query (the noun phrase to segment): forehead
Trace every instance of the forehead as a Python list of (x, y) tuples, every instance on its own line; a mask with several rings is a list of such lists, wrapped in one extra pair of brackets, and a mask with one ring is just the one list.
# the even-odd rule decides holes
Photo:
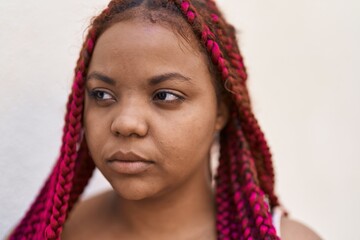
[(95, 68), (106, 73), (111, 73), (117, 71), (122, 71), (122, 74), (127, 73), (133, 73), (134, 69), (138, 70), (137, 74), (148, 74), (153, 71), (177, 70), (189, 72), (200, 71), (208, 71), (206, 61), (206, 57), (200, 51), (195, 49), (190, 42), (197, 42), (195, 36), (189, 35), (189, 41), (187, 41), (167, 26), (162, 24), (145, 21), (138, 19), (131, 19), (115, 23), (106, 30), (102, 34), (97, 41), (90, 65), (90, 69)]
[[(100, 39), (105, 40), (103, 39), (109, 40), (109, 36), (112, 37), (115, 35), (120, 36), (124, 40), (131, 38), (132, 41), (140, 38), (144, 38), (151, 41), (151, 39), (159, 41), (160, 40), (169, 41), (168, 43), (176, 42), (180, 44), (180, 47), (187, 48), (192, 47), (191, 52), (196, 54), (202, 52), (201, 44), (195, 36), (191, 28), (182, 17), (167, 14), (160, 11), (156, 12), (140, 10), (138, 11), (130, 10), (125, 13), (114, 18), (107, 27), (105, 25), (105, 32), (101, 33)], [(152, 42), (148, 42), (149, 45)]]
[(182, 36), (174, 31), (168, 23), (151, 22), (144, 19), (134, 18), (123, 21), (117, 22), (111, 25), (100, 37), (97, 43), (97, 45), (105, 43), (106, 45), (110, 44), (115, 45), (131, 44), (132, 43), (140, 45), (144, 42), (149, 48), (157, 45), (161, 45), (164, 47), (171, 47), (174, 43), (182, 45), (177, 47), (183, 47), (188, 48), (193, 43), (197, 41), (194, 36), (187, 36), (190, 34), (187, 34), (186, 39)]

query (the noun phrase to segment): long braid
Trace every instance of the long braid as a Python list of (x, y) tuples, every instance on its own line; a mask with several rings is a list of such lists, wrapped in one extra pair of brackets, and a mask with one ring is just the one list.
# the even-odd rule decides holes
[(220, 153), (219, 164), (215, 178), (216, 182), (216, 194), (215, 199), (216, 201), (217, 213), (216, 217), (217, 225), (218, 238), (223, 239), (230, 239), (231, 231), (229, 225), (232, 220), (232, 215), (233, 203), (231, 195), (230, 165), (229, 158), (228, 146), (226, 146), (227, 142), (223, 142), (225, 143), (221, 143)]
[[(55, 176), (58, 171), (59, 166), (59, 162), (57, 161), (52, 171), (37, 197), (28, 211), (20, 223), (15, 229), (13, 234), (10, 238), (11, 240), (20, 238), (20, 236), (24, 236), (26, 239), (30, 239), (36, 235), (40, 234), (40, 229), (46, 225), (45, 221), (41, 221), (44, 219), (44, 212), (47, 206), (52, 206), (49, 203), (49, 197), (53, 196), (50, 193), (55, 181), (54, 180)], [(65, 137), (65, 133), (67, 130), (67, 126), (69, 115), (70, 104), (72, 97), (70, 94), (67, 105), (67, 112), (65, 116), (65, 124), (63, 128), (63, 136), (62, 140), (64, 143)], [(59, 158), (63, 156), (64, 152), (64, 148), (62, 145)], [(39, 236), (40, 239), (43, 236)]]
[[(277, 198), (274, 194), (274, 170), (272, 164), (270, 151), (263, 134), (254, 116), (250, 111), (244, 114), (246, 118), (242, 125), (246, 124), (251, 125), (245, 129), (249, 135), (254, 135), (255, 137), (250, 139), (251, 141), (251, 146), (256, 155), (256, 163), (259, 174), (260, 185), (269, 196), (271, 205), (275, 206), (279, 204)], [(240, 78), (240, 83), (242, 83), (247, 96), (249, 96), (245, 84), (247, 77), (246, 71), (240, 51), (236, 43), (236, 38), (234, 28), (230, 24), (226, 23), (220, 12), (216, 6), (214, 0), (207, 0), (207, 4), (213, 13), (211, 17), (217, 28), (217, 34), (224, 46), (224, 50), (230, 58), (230, 63), (233, 68), (235, 68)], [(249, 97), (248, 98), (248, 102), (250, 103)]]
[(98, 17), (93, 20), (92, 26), (84, 43), (75, 71), (75, 78), (72, 90), (72, 94), (70, 100), (70, 109), (68, 113), (69, 118), (68, 131), (64, 134), (65, 138), (62, 149), (66, 150), (65, 151), (62, 159), (59, 159), (61, 170), (58, 175), (53, 199), (52, 208), (48, 217), (47, 215), (48, 223), (45, 233), (47, 239), (59, 239), (62, 231), (63, 226), (69, 212), (77, 201), (83, 191), (89, 180), (95, 167), (94, 163), (89, 155), (86, 143), (84, 139), (80, 144), (81, 137), (83, 108), (84, 100), (84, 87), (87, 71), (97, 38), (103, 30), (102, 25), (113, 14), (112, 10), (118, 1), (111, 1), (108, 6)]
[[(65, 146), (63, 143), (60, 150), (60, 155), (58, 159), (57, 163), (50, 177), (50, 180), (49, 189), (47, 193), (47, 200), (44, 211), (41, 217), (46, 221), (42, 221), (35, 233), (35, 238), (41, 239), (44, 238), (45, 229), (48, 224), (49, 224), (50, 220), (48, 216), (52, 215), (51, 214), (51, 210), (53, 205), (53, 196), (54, 196), (57, 177), (59, 173), (60, 163), (60, 159), (64, 158), (65, 150)], [(72, 98), (72, 94), (70, 94), (68, 98), (67, 107), (66, 106), (65, 124), (63, 130), (62, 142), (64, 143), (66, 139), (66, 133), (68, 132), (69, 118), (71, 106)]]
[[(229, 123), (224, 131), (225, 131), (222, 137), (225, 138), (223, 141), (228, 141), (228, 147), (227, 151), (229, 151), (230, 155), (228, 160), (230, 163), (231, 168), (230, 171), (232, 191), (232, 198), (235, 207), (232, 211), (236, 213), (237, 217), (233, 223), (237, 228), (233, 230), (236, 235), (237, 231), (241, 231), (240, 235), (246, 238), (250, 237), (251, 231), (254, 227), (253, 225), (253, 221), (251, 221), (251, 210), (249, 204), (246, 199), (245, 193), (241, 190), (241, 185), (243, 179), (238, 179), (238, 174), (237, 174), (239, 167), (238, 160), (238, 149), (243, 147), (244, 143), (237, 141), (232, 140), (237, 138), (235, 138), (237, 129), (233, 127), (234, 123), (230, 119)], [(245, 160), (242, 155), (240, 161)], [(243, 162), (242, 164), (244, 167), (247, 163)], [(233, 135), (235, 137), (229, 137)]]
[(93, 173), (94, 168), (95, 170), (95, 165), (92, 159), (89, 155), (88, 148), (85, 139), (84, 139), (80, 147), (78, 161), (76, 162), (75, 171), (75, 176), (76, 176), (73, 181), (73, 187), (70, 194), (69, 207), (68, 211), (69, 213), (72, 209), (74, 205), (78, 200), (84, 190), (90, 179)]
[[(233, 128), (231, 132), (235, 133), (236, 138), (229, 138), (229, 140), (234, 142), (234, 156), (239, 159), (232, 164), (234, 172), (232, 172), (233, 186), (239, 185), (240, 188), (235, 190), (235, 194), (242, 194), (247, 195), (248, 203), (247, 207), (244, 208), (250, 210), (248, 216), (253, 216), (249, 221), (250, 224), (255, 226), (252, 230), (254, 237), (260, 236), (263, 240), (267, 237), (271, 239), (270, 236), (275, 235), (275, 230), (271, 223), (268, 206), (264, 200), (264, 195), (257, 181), (258, 177), (253, 157), (238, 121), (235, 120), (239, 118), (233, 118), (233, 123), (230, 122)], [(242, 143), (241, 147), (234, 139), (240, 139)], [(242, 211), (243, 207), (239, 206), (236, 211)], [(232, 113), (236, 115), (236, 112)]]
[[(70, 106), (68, 130), (65, 134), (64, 150), (65, 152), (63, 158), (59, 159), (60, 165), (60, 170), (57, 179), (53, 201), (53, 205), (50, 217), (50, 223), (47, 227), (45, 233), (47, 238), (52, 239), (59, 239), (60, 234), (67, 215), (71, 190), (75, 171), (75, 163), (78, 154), (77, 149), (81, 136), (82, 123), (82, 116), (84, 97), (84, 87), (87, 63), (85, 61), (89, 61), (89, 58), (84, 58), (82, 55), (79, 60), (77, 69), (74, 71), (76, 72), (75, 79), (72, 90), (72, 100)], [(94, 47), (94, 40), (90, 33), (84, 49), (90, 56)]]
[[(179, 6), (187, 20), (193, 27), (195, 31), (199, 29), (201, 31), (196, 34), (201, 36), (201, 39), (211, 58), (213, 63), (218, 69), (225, 84), (229, 83), (228, 88), (234, 93), (233, 96), (237, 107), (240, 108), (240, 115), (243, 110), (246, 110), (245, 120), (246, 119), (252, 120), (251, 123), (255, 122), (254, 118), (250, 119), (253, 115), (249, 116), (251, 112), (248, 95), (241, 82), (236, 79), (230, 68), (231, 66), (225, 58), (216, 40), (215, 35), (205, 23), (205, 21), (199, 16), (197, 14), (195, 7), (187, 0), (175, 1)], [(253, 173), (252, 179), (243, 186), (241, 186), (241, 191), (235, 188), (234, 190), (236, 194), (243, 193), (247, 197), (242, 201), (247, 201), (250, 205), (252, 209), (252, 219), (255, 223), (256, 227), (259, 231), (258, 235), (254, 232), (255, 228), (250, 225), (248, 226), (254, 230), (250, 234), (256, 236), (260, 236), (264, 238), (276, 238), (275, 230), (271, 222), (271, 218), (264, 199), (264, 195), (259, 187), (258, 187), (254, 156), (251, 155), (251, 152), (243, 150), (240, 154), (236, 154), (236, 156), (241, 156), (243, 159), (231, 163), (232, 167), (232, 178), (237, 179), (233, 183), (233, 185), (238, 184), (240, 176), (248, 172)], [(256, 139), (264, 135), (259, 135), (260, 130), (255, 124), (249, 125), (255, 128), (248, 137)], [(235, 169), (239, 162), (245, 166), (240, 169)], [(246, 141), (245, 137), (240, 138), (241, 142), (245, 143)], [(246, 160), (250, 164), (246, 167), (244, 163)], [(264, 137), (262, 138), (263, 141), (266, 145)], [(264, 150), (262, 145), (260, 150)], [(252, 224), (250, 220), (248, 224)], [(218, 229), (219, 232), (220, 225)]]
[[(217, 36), (218, 36), (224, 48), (225, 55), (229, 56), (231, 66), (236, 69), (236, 71), (240, 78), (239, 81), (243, 86), (244, 92), (248, 100), (247, 108), (250, 108), (250, 101), (245, 82), (247, 78), (246, 70), (243, 61), (242, 57), (237, 44), (234, 27), (227, 23), (225, 21), (213, 0), (206, 0), (207, 5), (212, 12), (211, 18), (216, 27)], [(274, 171), (272, 165), (270, 152), (264, 137), (259, 128), (258, 124), (254, 118), (253, 114), (250, 114), (249, 118), (253, 118), (254, 121), (250, 121), (255, 125), (250, 127), (252, 129), (256, 129), (257, 136), (251, 143), (254, 153), (257, 157), (255, 158), (257, 166), (260, 183), (260, 185), (264, 190), (266, 194), (270, 196), (270, 202), (273, 207), (279, 204), (277, 198), (274, 194)], [(244, 101), (242, 101), (242, 105), (244, 105)]]
[[(63, 224), (66, 218), (69, 209), (72, 205), (70, 200), (70, 193), (77, 195), (77, 193), (82, 191), (78, 187), (76, 191), (72, 191), (73, 182), (79, 181), (76, 176), (74, 178), (75, 167), (78, 155), (78, 149), (82, 127), (81, 120), (83, 107), (84, 89), (84, 78), (86, 74), (86, 70), (94, 47), (94, 35), (91, 31), (85, 42), (79, 58), (75, 72), (76, 74), (74, 84), (72, 89), (72, 93), (69, 97), (67, 105), (67, 112), (65, 118), (65, 125), (63, 131), (63, 143), (60, 151), (60, 155), (56, 164), (46, 183), (28, 212), (12, 234), (10, 239), (59, 239)], [(87, 168), (83, 171), (91, 172), (93, 168)], [(90, 177), (91, 173), (86, 175)], [(87, 158), (85, 155), (83, 160)]]

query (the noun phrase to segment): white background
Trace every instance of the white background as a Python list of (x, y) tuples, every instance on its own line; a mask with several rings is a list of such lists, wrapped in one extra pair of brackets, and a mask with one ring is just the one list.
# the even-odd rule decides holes
[[(240, 44), (250, 76), (249, 82), (255, 111), (272, 149), (277, 175), (277, 190), (283, 203), (294, 218), (305, 222), (326, 239), (360, 239), (359, 227), (360, 203), (360, 140), (360, 70), (360, 2), (355, 0), (223, 0), (218, 2), (228, 18), (239, 31)], [(44, 181), (59, 152), (61, 134), (66, 99), (72, 79), (73, 71), (85, 30), (91, 17), (100, 11), (106, 4), (106, 0), (48, 1), (0, 0), (0, 238), (3, 238), (24, 213)], [(108, 185), (98, 174), (85, 194), (91, 195)]]

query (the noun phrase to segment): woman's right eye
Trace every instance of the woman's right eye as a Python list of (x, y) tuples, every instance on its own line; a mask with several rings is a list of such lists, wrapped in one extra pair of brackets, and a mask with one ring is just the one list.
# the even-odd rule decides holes
[(109, 93), (105, 91), (101, 90), (90, 90), (89, 93), (90, 97), (94, 99), (99, 102), (102, 102), (111, 100), (115, 100), (113, 96)]

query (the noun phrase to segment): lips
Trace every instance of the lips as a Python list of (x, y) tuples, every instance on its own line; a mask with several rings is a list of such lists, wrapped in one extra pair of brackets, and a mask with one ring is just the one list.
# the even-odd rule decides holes
[(120, 174), (139, 174), (144, 172), (154, 165), (155, 162), (146, 158), (141, 156), (141, 155), (131, 152), (127, 152), (117, 151), (117, 152), (111, 155), (107, 161), (108, 166), (114, 171)]

